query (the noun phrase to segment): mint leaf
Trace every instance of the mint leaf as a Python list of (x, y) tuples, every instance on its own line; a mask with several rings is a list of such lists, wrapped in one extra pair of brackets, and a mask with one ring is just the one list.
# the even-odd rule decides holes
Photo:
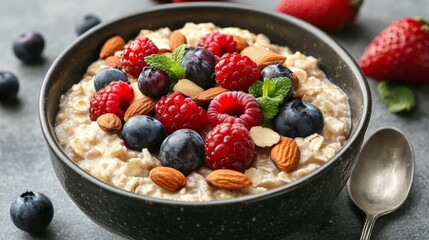
[(262, 90), (263, 82), (261, 81), (256, 81), (248, 90), (249, 94), (250, 94), (256, 98), (258, 97), (262, 97)]
[(276, 101), (269, 97), (260, 97), (255, 99), (257, 100), (257, 101), (261, 107), (263, 115), (262, 115), (264, 124), (265, 123), (268, 123), (278, 112), (279, 110), (278, 105), (279, 105)]
[[(163, 71), (167, 73), (170, 79), (170, 89), (176, 84), (178, 80), (184, 78), (185, 76), (185, 69), (169, 58), (167, 56), (159, 54), (153, 54), (146, 57), (145, 58), (145, 62), (152, 67)], [(177, 59), (180, 57), (178, 56), (175, 58)]]
[(390, 82), (384, 81), (377, 84), (377, 90), (382, 100), (386, 105), (389, 110), (394, 113), (400, 112), (405, 110), (409, 111), (416, 104), (415, 100), (415, 96), (413, 90), (408, 86)]
[(186, 50), (186, 44), (182, 44), (182, 45), (176, 48), (173, 52), (171, 57), (172, 57), (173, 62), (174, 62), (179, 66), (181, 66), (183, 61)]

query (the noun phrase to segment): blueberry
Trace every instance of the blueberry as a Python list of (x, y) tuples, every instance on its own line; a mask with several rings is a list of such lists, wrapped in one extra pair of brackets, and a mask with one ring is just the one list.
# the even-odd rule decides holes
[(13, 51), (17, 58), (27, 63), (33, 63), (37, 61), (41, 58), (42, 52), (45, 46), (45, 41), (41, 34), (35, 32), (29, 31), (31, 32), (26, 32), (22, 34), (16, 39), (14, 40), (13, 45)]
[(152, 153), (158, 152), (162, 143), (167, 136), (167, 134), (162, 124), (156, 119), (152, 117), (144, 115), (138, 115), (130, 118), (124, 125), (122, 131), (122, 137), (124, 142), (127, 147), (131, 149), (140, 151), (144, 148), (146, 148)]
[(167, 137), (164, 141), (161, 146), (159, 158), (163, 166), (171, 167), (176, 169), (183, 173), (184, 175), (188, 175), (202, 166), (204, 162), (205, 152), (205, 144), (203, 138), (196, 132), (190, 129), (179, 129)]
[(197, 47), (196, 48), (192, 47), (187, 47), (182, 64), (182, 67), (186, 67), (186, 73), (185, 71), (186, 78), (194, 82), (198, 85), (204, 89), (211, 87), (215, 82), (214, 75), (214, 71), (216, 63), (216, 60), (213, 54), (209, 51), (203, 48)]
[(100, 70), (95, 74), (94, 79), (94, 86), (96, 90), (97, 91), (98, 91), (108, 85), (112, 82), (115, 81), (119, 81), (128, 82), (128, 78), (126, 73), (125, 72), (121, 70), (116, 68), (108, 67), (109, 68), (104, 68)]
[(53, 205), (49, 198), (45, 195), (41, 193), (28, 191), (23, 194), (11, 204), (10, 211), (10, 215), (12, 220), (16, 227), (24, 231), (31, 233), (38, 233), (43, 231), (50, 223), (53, 217), (54, 211)]
[(293, 73), (290, 69), (283, 65), (278, 63), (276, 64), (269, 65), (262, 69), (261, 74), (261, 79), (267, 78), (272, 79), (272, 78), (285, 77), (289, 78), (291, 81), (291, 90), (285, 98), (286, 102), (293, 98), (294, 94), (294, 83), (293, 79), (294, 77)]
[(76, 25), (76, 29), (75, 29), (77, 34), (80, 35), (97, 25), (100, 24), (101, 21), (100, 20), (97, 16), (89, 14), (89, 15), (84, 16), (84, 18), (79, 21)]
[(274, 129), (279, 133), (284, 136), (293, 138), (298, 137), (306, 137), (314, 133), (319, 133), (323, 130), (324, 121), (323, 116), (319, 108), (307, 102), (296, 99), (288, 103), (283, 107), (279, 111), (278, 115), (274, 119)]
[(169, 77), (164, 71), (159, 70), (152, 67), (144, 67), (141, 73), (138, 78), (138, 87), (141, 92), (146, 96), (152, 98), (157, 99), (168, 93), (169, 89), (170, 82)]
[(15, 99), (17, 95), (19, 88), (19, 83), (17, 78), (13, 73), (9, 72), (0, 72), (0, 101), (7, 101)]

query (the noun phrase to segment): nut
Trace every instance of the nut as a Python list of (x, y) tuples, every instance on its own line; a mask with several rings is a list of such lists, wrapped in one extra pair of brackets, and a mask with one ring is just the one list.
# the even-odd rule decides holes
[(240, 52), (244, 49), (249, 46), (249, 45), (246, 39), (243, 38), (239, 36), (235, 35), (233, 35), (233, 38), (237, 45), (236, 46), (237, 51)]
[(171, 51), (173, 51), (178, 47), (182, 45), (187, 43), (187, 39), (186, 39), (185, 35), (184, 35), (178, 31), (175, 31), (171, 33), (169, 40), (169, 44)]
[(181, 79), (174, 85), (173, 90), (174, 91), (178, 91), (189, 97), (193, 98), (195, 96), (204, 91), (205, 90), (192, 81), (187, 79)]
[(182, 188), (186, 185), (187, 180), (183, 173), (173, 168), (167, 167), (155, 167), (150, 171), (149, 178), (157, 185), (171, 192), (178, 190)]
[(258, 66), (259, 69), (262, 69), (269, 65), (279, 63), (279, 64), (283, 64), (285, 62), (286, 58), (285, 56), (272, 52), (268, 52), (266, 53), (259, 55), (261, 56), (256, 57), (254, 61)]
[(270, 154), (270, 158), (279, 170), (287, 172), (294, 170), (297, 166), (299, 162), (300, 156), (300, 151), (298, 146), (294, 139), (286, 137), (282, 137), (279, 143), (272, 147)]
[(146, 96), (142, 95), (141, 97), (134, 101), (133, 102), (127, 109), (124, 115), (124, 120), (126, 121), (130, 118), (137, 115), (147, 115), (151, 113), (154, 110), (156, 102), (152, 99)]
[(272, 51), (267, 48), (255, 46), (250, 46), (248, 47), (247, 47), (240, 52), (241, 55), (247, 56), (253, 61), (260, 56), (266, 53), (270, 52)]
[(110, 38), (105, 42), (101, 49), (99, 56), (104, 59), (105, 58), (109, 56), (111, 56), (115, 54), (115, 52), (123, 49), (125, 45), (125, 41), (124, 40), (121, 36), (117, 35)]
[(264, 127), (260, 126), (255, 126), (250, 129), (249, 134), (252, 139), (257, 146), (260, 147), (270, 147), (279, 142), (281, 137), (278, 133), (269, 128)]
[(193, 97), (193, 99), (196, 103), (197, 105), (202, 106), (209, 104), (212, 99), (220, 94), (228, 91), (228, 89), (217, 86), (218, 87), (213, 87), (206, 90), (200, 93)]
[(110, 66), (108, 67), (113, 67), (122, 68), (122, 64), (120, 58), (116, 56), (110, 56), (105, 59), (105, 65)]
[(99, 126), (102, 130), (112, 134), (116, 133), (120, 131), (122, 127), (122, 123), (120, 118), (116, 115), (111, 113), (107, 113), (102, 115), (97, 118), (97, 122)]
[(206, 178), (207, 183), (212, 186), (221, 189), (233, 190), (240, 189), (247, 187), (252, 185), (252, 181), (249, 177), (242, 173), (237, 171), (226, 169), (219, 169), (210, 173)]

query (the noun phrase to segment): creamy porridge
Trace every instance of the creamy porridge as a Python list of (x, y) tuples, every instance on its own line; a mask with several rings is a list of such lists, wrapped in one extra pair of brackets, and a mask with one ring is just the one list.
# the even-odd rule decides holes
[[(92, 121), (89, 115), (90, 99), (95, 93), (93, 76), (100, 70), (107, 67), (105, 60), (100, 59), (91, 64), (82, 80), (71, 88), (61, 99), (59, 112), (56, 118), (56, 134), (67, 156), (90, 174), (103, 181), (113, 186), (139, 194), (160, 198), (185, 201), (205, 201), (238, 197), (263, 192), (289, 183), (307, 175), (331, 159), (340, 149), (344, 144), (349, 133), (350, 123), (350, 115), (347, 97), (343, 91), (329, 81), (317, 65), (317, 59), (275, 44), (271, 44), (269, 39), (261, 34), (255, 34), (243, 29), (233, 28), (219, 28), (210, 23), (195, 24), (189, 23), (179, 30), (186, 38), (188, 46), (195, 46), (200, 39), (208, 33), (217, 32), (241, 36), (251, 46), (267, 49), (286, 57), (283, 65), (289, 68), (294, 74), (298, 82), (295, 87), (296, 96), (301, 96), (302, 100), (317, 106), (323, 114), (324, 124), (322, 132), (303, 137), (298, 137), (294, 139), (299, 147), (300, 155), (297, 167), (290, 172), (280, 171), (273, 163), (266, 148), (256, 148), (256, 154), (251, 166), (243, 172), (252, 182), (251, 186), (236, 190), (227, 190), (215, 188), (207, 183), (206, 177), (212, 171), (204, 166), (188, 175), (185, 187), (175, 191), (168, 191), (154, 183), (149, 176), (150, 170), (161, 165), (156, 153), (152, 154), (146, 149), (138, 151), (128, 149), (125, 145), (119, 134), (113, 134), (102, 130), (96, 121)], [(163, 28), (155, 31), (142, 30), (137, 38), (147, 37), (152, 40), (159, 49), (170, 49), (169, 41), (172, 30)], [(136, 100), (141, 94), (135, 84), (137, 79), (129, 75), (129, 81), (134, 89)], [(117, 51), (115, 55), (120, 56), (123, 51)]]

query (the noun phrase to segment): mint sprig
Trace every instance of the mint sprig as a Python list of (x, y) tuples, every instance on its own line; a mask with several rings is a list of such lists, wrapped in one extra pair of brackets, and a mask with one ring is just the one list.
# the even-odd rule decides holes
[(278, 78), (273, 78), (271, 79), (265, 78), (263, 82), (259, 81), (255, 82), (249, 89), (249, 94), (255, 97), (257, 101), (261, 107), (263, 115), (263, 122), (268, 123), (278, 112), (279, 105), (283, 102), (284, 99), (292, 89), (292, 84), (290, 79), (286, 77), (280, 77)]
[(383, 81), (377, 84), (377, 90), (382, 100), (386, 105), (389, 111), (395, 113), (403, 111), (408, 111), (416, 105), (415, 96), (413, 91), (410, 87), (398, 83), (394, 83), (385, 81)]
[(177, 48), (173, 51), (171, 59), (164, 55), (160, 54), (153, 54), (145, 57), (145, 62), (150, 66), (163, 71), (167, 73), (170, 79), (170, 87), (175, 85), (179, 79), (185, 78), (185, 69), (181, 66), (184, 56), (186, 49), (186, 45), (184, 44)]

